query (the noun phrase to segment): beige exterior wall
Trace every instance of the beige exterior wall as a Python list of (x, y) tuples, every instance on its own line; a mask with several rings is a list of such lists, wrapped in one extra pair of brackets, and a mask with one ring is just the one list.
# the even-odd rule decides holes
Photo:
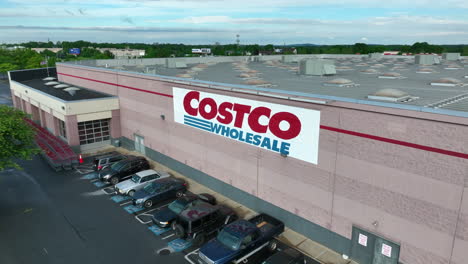
[(27, 98), (31, 98), (33, 102), (38, 103), (52, 109), (54, 113), (62, 114), (60, 116), (66, 115), (65, 107), (66, 103), (57, 99), (46, 94), (14, 81), (10, 81), (10, 89), (14, 90), (16, 95), (24, 99)]
[(110, 112), (110, 111), (119, 109), (119, 102), (118, 98), (113, 97), (111, 98), (107, 98), (87, 100), (73, 101), (66, 103), (66, 115), (77, 115), (93, 113)]
[[(112, 118), (112, 113), (119, 110), (119, 100), (115, 97), (73, 101), (64, 101), (14, 81), (10, 81), (10, 85), (12, 93), (15, 97), (21, 99), (20, 103), (25, 106), (27, 113), (32, 114), (33, 118), (38, 121), (40, 120), (43, 126), (48, 128), (53, 134), (58, 135), (58, 120), (66, 122), (67, 138), (68, 144), (75, 146), (79, 145), (78, 128), (77, 123), (79, 122), (102, 119), (108, 118)], [(121, 120), (117, 120), (113, 123), (119, 124)], [(120, 131), (113, 133), (120, 136)], [(16, 106), (21, 109), (23, 107)], [(116, 118), (119, 119), (118, 115)]]
[(92, 113), (77, 115), (77, 121), (79, 122), (83, 122), (87, 121), (103, 119), (110, 118), (112, 117), (112, 112), (110, 111), (104, 111), (102, 112)]
[(94, 99), (90, 100), (68, 101), (70, 102), (63, 101), (57, 98), (41, 92), (30, 87), (26, 86), (14, 81), (10, 81), (10, 86), (16, 96), (26, 99), (27, 98), (31, 105), (38, 106), (40, 105), (42, 109), (48, 112), (52, 110), (57, 117), (62, 120), (65, 120), (64, 116), (69, 115), (79, 115), (93, 113), (100, 115), (108, 115), (110, 111), (119, 109), (119, 101), (117, 97)]

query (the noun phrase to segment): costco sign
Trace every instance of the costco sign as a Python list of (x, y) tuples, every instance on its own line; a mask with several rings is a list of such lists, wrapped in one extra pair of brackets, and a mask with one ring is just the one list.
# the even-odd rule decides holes
[(221, 95), (179, 88), (173, 88), (174, 104), (174, 114), (175, 122), (186, 125), (248, 144), (316, 164), (318, 159), (318, 144), (320, 120), (320, 111), (270, 103)]

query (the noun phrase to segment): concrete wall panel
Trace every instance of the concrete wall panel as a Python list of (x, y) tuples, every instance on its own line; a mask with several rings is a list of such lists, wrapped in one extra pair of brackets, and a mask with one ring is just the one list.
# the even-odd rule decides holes
[[(413, 143), (437, 148), (448, 149), (459, 152), (468, 152), (468, 142), (465, 144), (459, 144), (465, 142), (468, 138), (465, 132), (466, 127), (460, 125), (437, 122), (393, 115), (379, 115), (379, 118), (376, 118), (376, 113), (354, 110), (342, 111), (340, 116), (341, 128), (349, 130), (398, 140), (407, 141)], [(420, 136), (430, 133), (430, 137)]]
[(361, 182), (407, 196), (415, 199), (429, 202), (439, 206), (454, 210), (458, 210), (463, 187), (456, 185), (432, 179), (416, 174), (399, 169), (393, 168), (359, 159), (353, 158), (343, 155), (339, 155), (337, 162), (337, 169), (336, 173)]
[(466, 255), (468, 250), (468, 241), (465, 239), (463, 240), (456, 238), (455, 241), (452, 258), (450, 264), (460, 264), (467, 263), (467, 259)]
[[(429, 178), (457, 185), (463, 185), (466, 171), (466, 159), (452, 157), (445, 155), (388, 143), (380, 142), (374, 140), (348, 135), (340, 135), (339, 153), (341, 154), (391, 168), (397, 169), (416, 174), (422, 175)], [(420, 137), (431, 137), (431, 132), (429, 131)]]
[(42, 114), (44, 114), (46, 124), (48, 129), (55, 135), (57, 132), (55, 124), (54, 116), (52, 114), (42, 110)]

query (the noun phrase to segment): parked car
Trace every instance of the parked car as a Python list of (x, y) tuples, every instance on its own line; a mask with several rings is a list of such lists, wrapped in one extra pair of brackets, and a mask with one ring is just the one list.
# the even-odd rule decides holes
[(262, 264), (306, 264), (307, 262), (305, 257), (302, 253), (297, 250), (293, 248), (288, 248), (281, 250), (277, 250), (275, 253), (265, 260)]
[(284, 223), (266, 214), (260, 214), (249, 220), (239, 220), (228, 225), (219, 232), (216, 238), (210, 241), (201, 247), (198, 255), (200, 263), (215, 264), (223, 264), (233, 262), (239, 263), (246, 260), (252, 255), (266, 247), (272, 251), (276, 250), (277, 244), (273, 237), (281, 234), (284, 230)]
[(149, 184), (142, 189), (134, 193), (133, 198), (133, 204), (136, 206), (148, 208), (152, 207), (155, 204), (168, 199), (181, 197), (186, 192), (187, 188), (186, 182), (180, 179), (169, 177)]
[(114, 185), (121, 181), (129, 178), (135, 173), (145, 170), (150, 169), (150, 166), (148, 162), (144, 157), (129, 156), (125, 159), (111, 165), (99, 171), (99, 180), (110, 183)]
[(180, 238), (188, 240), (192, 240), (192, 244), (195, 246), (199, 246), (205, 242), (208, 237), (222, 229), (226, 225), (238, 219), (237, 215), (232, 209), (223, 205), (213, 205), (206, 203), (200, 203), (200, 204), (186, 209), (179, 214), (173, 223), (172, 226), (175, 231), (175, 235)]
[(213, 205), (216, 203), (216, 199), (210, 194), (203, 193), (198, 195), (192, 194), (188, 194), (181, 197), (174, 201), (168, 206), (161, 209), (155, 212), (152, 217), (152, 222), (161, 227), (166, 227), (171, 225), (172, 223), (182, 211), (190, 207), (198, 205), (201, 203), (206, 202)]
[(119, 153), (120, 152), (110, 152), (105, 154), (101, 155), (95, 157), (92, 164), (93, 164), (93, 168), (95, 171), (99, 171), (117, 162), (127, 158), (127, 156)]
[(163, 171), (157, 171), (149, 169), (151, 170), (146, 170), (138, 172), (132, 175), (130, 179), (124, 181), (119, 183), (114, 186), (115, 190), (118, 194), (125, 195), (133, 196), (136, 191), (141, 190), (145, 186), (155, 181), (169, 177), (171, 175), (167, 172)]

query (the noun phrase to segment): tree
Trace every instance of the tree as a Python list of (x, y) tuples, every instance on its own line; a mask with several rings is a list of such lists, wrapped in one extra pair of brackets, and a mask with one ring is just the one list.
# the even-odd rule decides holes
[(353, 52), (356, 53), (365, 54), (369, 53), (369, 48), (367, 44), (363, 43), (355, 43), (353, 47)]
[(35, 134), (33, 130), (24, 120), (27, 114), (8, 106), (4, 105), (0, 105), (0, 171), (10, 167), (19, 168), (21, 167), (14, 161), (17, 159), (31, 159), (32, 155), (39, 153), (39, 149), (35, 146), (34, 141)]
[(267, 51), (273, 51), (274, 50), (274, 46), (271, 44), (267, 44), (269, 45), (264, 46), (264, 50)]
[(462, 55), (464, 56), (468, 56), (468, 46), (464, 46), (463, 49)]
[(9, 71), (17, 70), (18, 68), (19, 67), (15, 65), (10, 63), (0, 63), (0, 73), (7, 73)]
[(46, 49), (42, 52), (41, 53), (42, 56), (52, 57), (56, 57), (56, 53), (53, 52), (47, 49)]

